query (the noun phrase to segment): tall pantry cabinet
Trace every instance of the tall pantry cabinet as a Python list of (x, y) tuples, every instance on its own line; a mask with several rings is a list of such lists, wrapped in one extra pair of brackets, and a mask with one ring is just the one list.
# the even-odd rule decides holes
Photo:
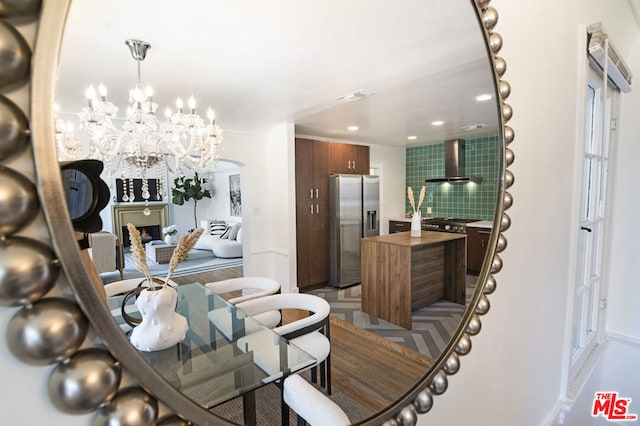
[(329, 143), (304, 139), (296, 139), (295, 144), (296, 205), (297, 265), (297, 283), (299, 288), (317, 285), (329, 281), (329, 199), (328, 195), (329, 183), (328, 177), (329, 171)]
[(297, 285), (301, 290), (325, 284), (329, 281), (329, 173), (369, 174), (369, 146), (355, 145), (296, 138), (295, 143), (296, 208), (297, 262)]

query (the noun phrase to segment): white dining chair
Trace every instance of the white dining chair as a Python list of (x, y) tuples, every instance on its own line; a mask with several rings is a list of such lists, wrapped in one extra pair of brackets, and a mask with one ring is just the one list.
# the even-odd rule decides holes
[[(274, 310), (295, 309), (309, 312), (309, 316), (272, 328), (275, 332), (316, 359), (316, 364), (311, 367), (312, 381), (317, 382), (317, 372), (315, 368), (319, 367), (320, 373), (320, 385), (327, 389), (327, 393), (331, 395), (330, 350), (330, 329), (329, 324), (330, 304), (324, 299), (315, 295), (294, 293), (272, 295), (246, 301), (235, 305), (240, 310), (251, 317)], [(245, 336), (244, 344), (251, 340), (252, 336)]]
[[(231, 297), (227, 301), (233, 305), (257, 298), (275, 294), (280, 291), (280, 285), (278, 281), (265, 277), (241, 277), (206, 283), (205, 286), (214, 293), (221, 295), (228, 293), (240, 291), (243, 293), (239, 296)], [(280, 312), (277, 309), (260, 313), (253, 318), (269, 328), (277, 327), (281, 320)]]
[[(345, 412), (333, 401), (326, 396), (303, 378), (296, 373), (287, 377), (284, 381), (282, 395), (283, 400), (286, 406), (292, 409), (298, 416), (298, 424), (301, 424), (300, 419), (312, 426), (343, 426), (350, 425), (351, 421)], [(282, 414), (286, 417), (288, 412)]]

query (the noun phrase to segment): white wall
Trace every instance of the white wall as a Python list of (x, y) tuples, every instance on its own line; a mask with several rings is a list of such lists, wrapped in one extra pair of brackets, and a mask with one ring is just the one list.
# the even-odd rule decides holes
[(267, 220), (264, 224), (263, 234), (269, 245), (269, 249), (261, 254), (261, 267), (264, 272), (281, 283), (282, 292), (296, 291), (297, 285), (296, 280), (295, 257), (296, 252), (295, 243), (295, 186), (293, 169), (294, 165), (294, 126), (290, 123), (281, 123), (273, 128), (269, 136), (266, 161), (270, 166), (267, 174), (263, 176), (258, 189), (265, 199), (265, 203), (268, 207), (267, 214)]
[(640, 170), (637, 165), (640, 158), (640, 144), (638, 140), (640, 133), (640, 122), (637, 118), (640, 107), (640, 86), (636, 83), (640, 75), (640, 39), (636, 38), (626, 61), (633, 71), (635, 80), (634, 91), (622, 96), (622, 111), (620, 119), (621, 124), (615, 161), (616, 165), (615, 186), (612, 202), (613, 209), (611, 232), (611, 256), (609, 272), (609, 309), (606, 326), (608, 333), (615, 334), (633, 341), (640, 343), (640, 263), (637, 258), (640, 251), (640, 238), (638, 238), (638, 228), (637, 213), (640, 208), (640, 200), (638, 196), (638, 186), (640, 179)]
[[(577, 102), (582, 89), (580, 61), (585, 57), (585, 47), (579, 41), (586, 25), (602, 21), (619, 49), (625, 54), (637, 29), (626, 1), (541, 0), (536, 2), (521, 2), (494, 0), (491, 5), (499, 11), (500, 19), (496, 30), (504, 37), (504, 47), (500, 54), (508, 63), (505, 79), (512, 85), (512, 94), (508, 101), (515, 113), (510, 125), (515, 129), (516, 138), (513, 147), (517, 159), (511, 168), (516, 178), (513, 189), (514, 205), (508, 212), (513, 224), (506, 234), (509, 244), (503, 256), (504, 268), (497, 276), (498, 286), (496, 293), (490, 297), (492, 309), (483, 319), (482, 333), (473, 339), (473, 350), (469, 356), (462, 358), (461, 372), (451, 378), (449, 389), (443, 397), (437, 397), (432, 413), (419, 419), (418, 424), (464, 425), (469, 424), (499, 424), (540, 425), (554, 417), (563, 389), (567, 355), (564, 349), (567, 340), (566, 317), (573, 270), (571, 261), (577, 229), (576, 201), (580, 190), (579, 170), (575, 158), (579, 128)], [(638, 282), (638, 271), (636, 266), (635, 272), (626, 278), (630, 286)], [(639, 207), (636, 200), (632, 209), (616, 214), (627, 216)], [(618, 263), (630, 264), (617, 252)], [(632, 311), (625, 307), (627, 319)], [(637, 66), (633, 74), (640, 75)]]
[(380, 224), (381, 234), (388, 234), (388, 222), (390, 217), (400, 217), (404, 216), (406, 179), (406, 169), (405, 165), (406, 161), (405, 148), (390, 146), (370, 145), (370, 166), (379, 169), (381, 176), (381, 182), (380, 195), (381, 199)]
[(207, 200), (207, 204), (203, 205), (203, 218), (213, 219), (217, 218), (228, 221), (241, 221), (241, 216), (231, 216), (231, 208), (229, 184), (229, 176), (234, 175), (238, 175), (241, 171), (239, 167), (216, 171), (212, 174), (208, 174), (214, 193), (213, 199)]

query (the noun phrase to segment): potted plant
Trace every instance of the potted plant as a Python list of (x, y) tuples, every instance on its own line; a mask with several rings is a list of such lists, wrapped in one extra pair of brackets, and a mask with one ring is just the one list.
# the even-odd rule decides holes
[(166, 244), (173, 245), (177, 244), (179, 237), (178, 239), (177, 232), (177, 226), (174, 224), (163, 228), (163, 232), (165, 236), (164, 240)]
[(184, 203), (193, 199), (194, 203), (194, 208), (193, 212), (194, 220), (194, 228), (197, 228), (197, 202), (205, 198), (212, 198), (211, 192), (207, 189), (203, 189), (203, 184), (206, 183), (206, 179), (201, 179), (196, 172), (193, 178), (184, 179), (183, 177), (174, 178), (174, 186), (172, 189), (172, 203), (176, 205), (184, 205)]

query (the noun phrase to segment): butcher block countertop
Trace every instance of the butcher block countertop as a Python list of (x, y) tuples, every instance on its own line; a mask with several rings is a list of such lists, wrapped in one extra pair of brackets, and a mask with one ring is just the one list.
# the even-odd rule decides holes
[(426, 231), (422, 231), (420, 237), (410, 237), (410, 231), (405, 232), (400, 232), (392, 234), (365, 238), (365, 240), (377, 243), (394, 244), (411, 247), (416, 246), (435, 244), (466, 238), (466, 234), (461, 234), (445, 232)]

